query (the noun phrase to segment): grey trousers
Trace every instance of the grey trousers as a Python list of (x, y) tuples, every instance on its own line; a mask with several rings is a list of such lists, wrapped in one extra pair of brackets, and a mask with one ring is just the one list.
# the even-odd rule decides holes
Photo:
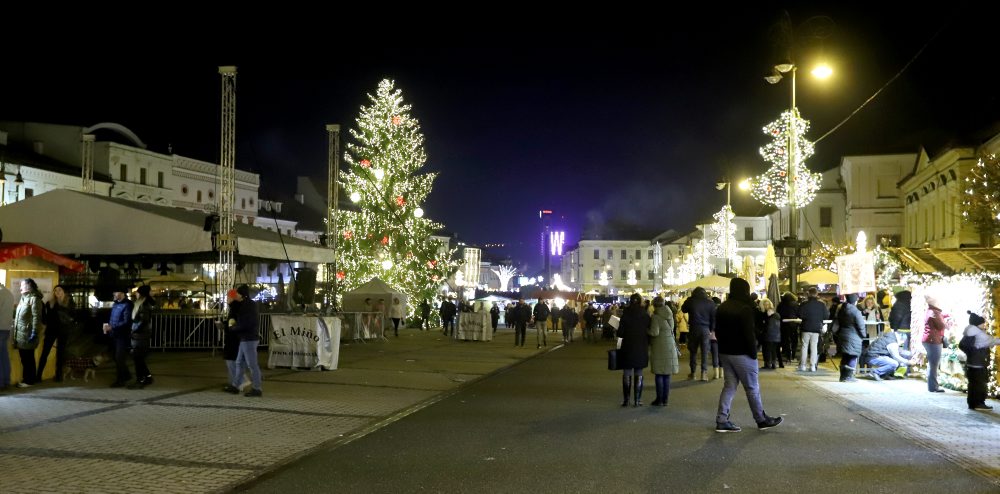
[(765, 418), (764, 412), (759, 391), (758, 376), (759, 370), (757, 360), (746, 355), (734, 355), (720, 354), (720, 359), (725, 377), (724, 386), (720, 396), (716, 423), (726, 423), (729, 419), (732, 401), (736, 393), (737, 385), (742, 384), (745, 391), (750, 409), (756, 422), (762, 422)]

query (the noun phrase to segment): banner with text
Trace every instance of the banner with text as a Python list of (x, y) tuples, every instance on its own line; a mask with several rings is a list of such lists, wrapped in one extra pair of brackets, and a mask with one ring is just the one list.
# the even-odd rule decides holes
[(280, 367), (309, 368), (322, 367), (328, 370), (337, 369), (339, 358), (339, 347), (341, 327), (340, 320), (334, 317), (297, 316), (271, 315), (272, 331), (269, 344), (268, 368)]
[(865, 252), (836, 257), (836, 262), (838, 270), (840, 293), (844, 294), (876, 291), (874, 263), (874, 254), (871, 252)]

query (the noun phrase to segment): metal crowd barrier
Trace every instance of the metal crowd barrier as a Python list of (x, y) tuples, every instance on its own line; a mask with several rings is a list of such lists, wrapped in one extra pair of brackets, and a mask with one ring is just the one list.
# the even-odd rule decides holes
[[(187, 349), (194, 350), (222, 348), (222, 335), (213, 323), (220, 318), (218, 314), (208, 313), (178, 313), (166, 311), (153, 312), (151, 323), (153, 330), (150, 344), (152, 349), (162, 350), (175, 349)], [(261, 313), (259, 323), (260, 346), (268, 346), (271, 331), (271, 321), (270, 316), (276, 313)]]

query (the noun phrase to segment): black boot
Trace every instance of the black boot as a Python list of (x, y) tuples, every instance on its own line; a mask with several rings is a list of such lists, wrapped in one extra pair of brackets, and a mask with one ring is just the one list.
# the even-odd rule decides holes
[(640, 407), (643, 405), (641, 401), (642, 394), (643, 388), (643, 375), (638, 375), (633, 378), (634, 394), (634, 407)]
[(669, 394), (670, 390), (670, 385), (671, 375), (665, 375), (662, 379), (662, 383), (663, 390), (662, 399), (660, 405), (664, 407), (668, 405)]
[(847, 367), (847, 375), (845, 381), (848, 382), (856, 382), (857, 380), (855, 376), (854, 377), (855, 372), (855, 368), (849, 367)]
[(662, 403), (663, 392), (663, 388), (661, 376), (657, 375), (654, 378), (655, 389), (656, 391), (656, 396), (655, 400), (650, 404), (653, 406), (660, 406)]
[(627, 407), (629, 404), (629, 400), (631, 392), (631, 382), (629, 376), (624, 376), (622, 381), (623, 397), (622, 407)]

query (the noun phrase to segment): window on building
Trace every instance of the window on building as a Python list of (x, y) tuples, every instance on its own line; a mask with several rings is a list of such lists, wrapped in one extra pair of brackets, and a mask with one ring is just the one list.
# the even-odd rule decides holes
[(647, 251), (647, 259), (651, 260), (654, 259), (654, 251), (651, 249)]
[(744, 230), (744, 240), (747, 241), (751, 241), (755, 239), (753, 237), (754, 235), (753, 227), (745, 227)]
[(242, 209), (246, 209), (246, 198), (242, 198), (241, 203), (241, 207)]
[(145, 168), (140, 168), (140, 184), (145, 185), (146, 185), (147, 179), (147, 169)]
[(24, 191), (24, 195), (25, 199), (33, 197), (33, 188), (25, 188)]
[(648, 280), (654, 280), (655, 275), (653, 270), (648, 270)]
[(642, 260), (641, 249), (636, 249), (635, 254), (635, 259), (637, 260)]
[(613, 255), (613, 249), (608, 249), (607, 252), (607, 258), (608, 260), (612, 260), (614, 258)]
[(824, 228), (828, 228), (832, 227), (832, 207), (820, 207), (819, 214), (820, 212), (820, 227)]
[(599, 270), (595, 269), (593, 272), (594, 280), (599, 280), (600, 278), (600, 274)]
[(196, 201), (199, 203), (201, 203), (202, 199), (202, 192), (203, 191), (199, 190), (196, 195)]
[(162, 188), (164, 187), (164, 173), (162, 172), (157, 172), (157, 187)]
[(120, 167), (120, 175), (119, 180), (122, 181), (127, 181), (127, 165), (125, 164), (121, 164)]
[(593, 254), (593, 258), (596, 259), (600, 259), (599, 252), (600, 254), (599, 249), (594, 249)]
[(624, 260), (627, 259), (627, 250), (625, 249), (621, 249), (620, 254), (620, 259)]
[(626, 280), (627, 278), (627, 274), (626, 270), (622, 269), (621, 272), (621, 280)]

